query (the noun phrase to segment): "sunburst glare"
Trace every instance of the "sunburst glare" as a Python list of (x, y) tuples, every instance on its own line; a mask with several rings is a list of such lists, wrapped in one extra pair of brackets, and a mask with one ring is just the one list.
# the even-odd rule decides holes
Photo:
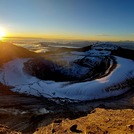
[(6, 35), (5, 30), (4, 28), (0, 27), (0, 40), (2, 40), (5, 35)]

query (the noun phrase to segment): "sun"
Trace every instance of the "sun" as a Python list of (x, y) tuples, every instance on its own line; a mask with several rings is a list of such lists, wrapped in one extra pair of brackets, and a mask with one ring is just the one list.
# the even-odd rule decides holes
[(2, 40), (2, 39), (6, 34), (4, 28), (1, 28), (0, 26), (0, 40)]

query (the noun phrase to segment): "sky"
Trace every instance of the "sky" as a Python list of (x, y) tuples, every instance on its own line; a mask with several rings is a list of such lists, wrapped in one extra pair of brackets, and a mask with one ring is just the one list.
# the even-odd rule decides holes
[(6, 30), (6, 36), (19, 37), (31, 37), (52, 38), (72, 39), (93, 40), (134, 40), (134, 0), (0, 0), (0, 27)]

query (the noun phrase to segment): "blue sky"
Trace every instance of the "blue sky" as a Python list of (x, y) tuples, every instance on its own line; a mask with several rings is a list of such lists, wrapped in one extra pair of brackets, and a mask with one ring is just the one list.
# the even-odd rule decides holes
[(4, 27), (8, 36), (21, 36), (26, 37), (30, 36), (37, 37), (60, 38), (77, 39), (110, 40), (134, 40), (134, 0), (0, 0), (0, 27)]

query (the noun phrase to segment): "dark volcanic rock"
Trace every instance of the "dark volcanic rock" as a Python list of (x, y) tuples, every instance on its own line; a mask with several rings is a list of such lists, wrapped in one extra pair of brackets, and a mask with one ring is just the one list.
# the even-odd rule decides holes
[(35, 76), (40, 79), (45, 80), (63, 81), (65, 81), (79, 80), (80, 79), (79, 75), (75, 75), (72, 71), (73, 71), (72, 68), (67, 67), (63, 65), (63, 66), (59, 64), (53, 62), (45, 59), (43, 58), (35, 58), (30, 60), (24, 64), (24, 71), (31, 75)]
[(59, 72), (60, 71), (56, 69), (61, 67), (60, 66), (56, 64), (53, 63), (53, 62), (46, 60), (43, 58), (34, 58), (36, 59), (29, 60), (29, 61), (25, 63), (24, 70), (28, 73), (32, 75), (37, 77), (38, 78), (46, 80), (54, 80), (62, 78), (64, 78), (63, 75)]
[(90, 77), (91, 79), (95, 79), (95, 78), (100, 76), (103, 75), (110, 65), (110, 58), (109, 56), (105, 56), (99, 57), (100, 56), (96, 57), (91, 57), (93, 58), (86, 56), (85, 57), (79, 60), (75, 61), (76, 63), (82, 66), (88, 67), (90, 68), (90, 72), (88, 73), (87, 74), (88, 78)]
[(109, 57), (95, 57), (95, 61), (94, 59), (90, 59), (90, 57), (84, 57), (84, 58), (77, 60), (74, 61), (69, 63), (69, 65), (66, 65), (66, 63), (63, 65), (59, 64), (61, 63), (56, 63), (52, 61), (44, 59), (45, 58), (35, 58), (30, 60), (24, 64), (24, 71), (29, 74), (35, 76), (40, 79), (46, 80), (63, 81), (79, 81), (87, 79), (90, 80), (100, 76), (100, 75), (104, 74), (106, 70), (109, 66), (110, 65), (110, 61)]
[(117, 50), (115, 50), (111, 51), (111, 54), (114, 55), (126, 58), (134, 60), (134, 50), (127, 49), (119, 47)]
[(77, 125), (76, 124), (72, 126), (71, 125), (70, 129), (72, 132), (81, 133), (82, 133), (82, 131), (77, 129)]

